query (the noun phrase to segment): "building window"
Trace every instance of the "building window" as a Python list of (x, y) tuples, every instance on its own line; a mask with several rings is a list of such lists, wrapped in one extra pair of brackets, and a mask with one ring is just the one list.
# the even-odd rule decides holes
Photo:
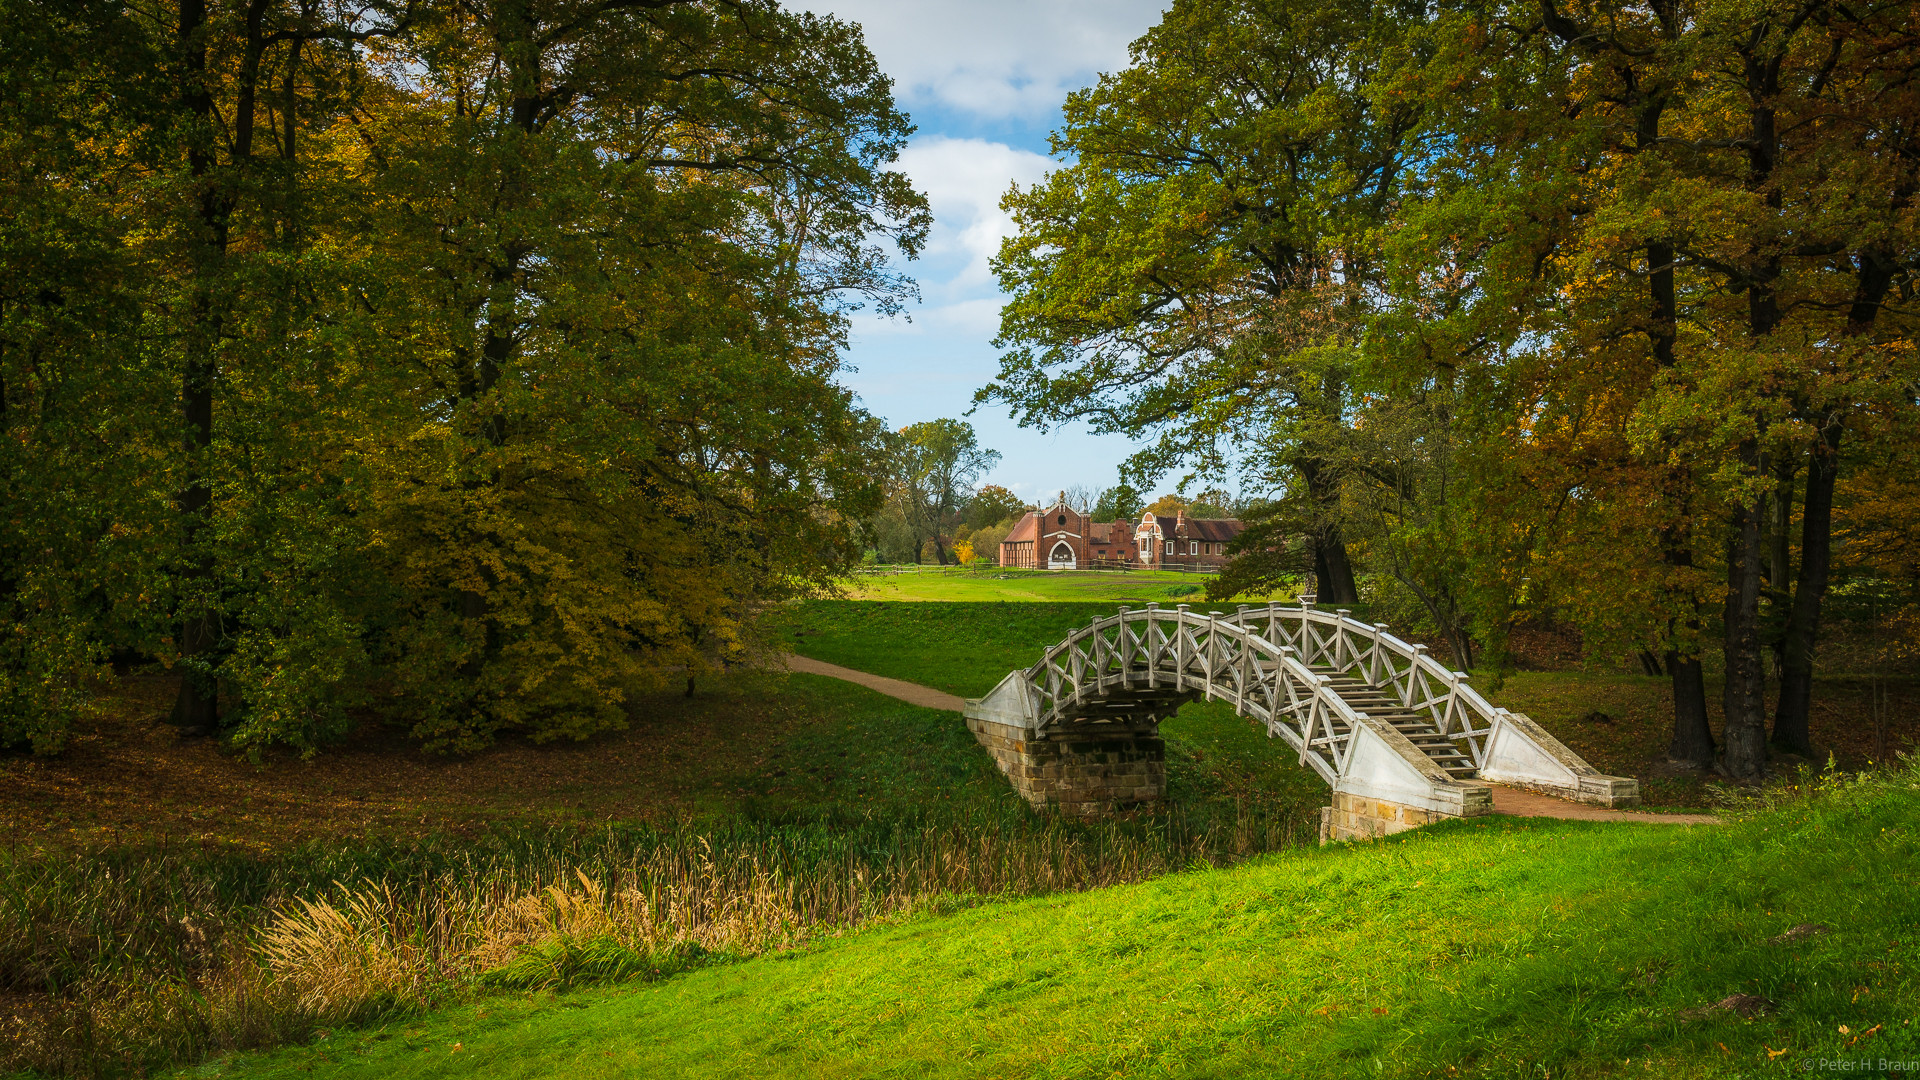
[(1170, 555), (1175, 554), (1175, 543), (1172, 541), (1167, 541), (1165, 545), (1165, 554)]
[(1190, 542), (1190, 554), (1195, 555), (1199, 554), (1199, 544), (1196, 540), (1195, 542)]
[(1058, 516), (1058, 524), (1062, 526), (1067, 525), (1067, 517), (1063, 514)]

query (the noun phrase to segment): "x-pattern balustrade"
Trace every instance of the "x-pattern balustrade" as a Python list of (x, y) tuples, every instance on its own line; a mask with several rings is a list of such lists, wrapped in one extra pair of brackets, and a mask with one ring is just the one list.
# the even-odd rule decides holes
[(1037, 696), (1041, 728), (1094, 715), (1116, 699), (1193, 696), (1230, 701), (1238, 713), (1263, 724), (1270, 735), (1284, 739), (1330, 784), (1343, 772), (1352, 734), (1366, 715), (1341, 696), (1362, 689), (1337, 679), (1355, 680), (1395, 700), (1401, 710), (1424, 714), (1480, 768), (1498, 711), (1468, 685), (1464, 673), (1449, 670), (1429, 655), (1426, 646), (1408, 643), (1387, 632), (1386, 625), (1355, 621), (1345, 609), (1329, 613), (1309, 607), (1242, 606), (1232, 613), (1191, 611), (1186, 604), (1170, 610), (1151, 604), (1144, 609), (1122, 609), (1072, 633), (1025, 673)]

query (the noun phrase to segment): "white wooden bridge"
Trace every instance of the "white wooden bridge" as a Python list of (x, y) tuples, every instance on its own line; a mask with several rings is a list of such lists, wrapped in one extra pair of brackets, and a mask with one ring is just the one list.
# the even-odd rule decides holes
[(1164, 758), (1157, 722), (1196, 698), (1220, 699), (1278, 739), (1328, 783), (1335, 798), (1323, 817), (1323, 837), (1342, 838), (1385, 833), (1442, 818), (1490, 813), (1492, 781), (1608, 808), (1639, 804), (1637, 781), (1601, 774), (1524, 715), (1495, 707), (1421, 645), (1404, 642), (1384, 627), (1311, 607), (1242, 606), (1232, 613), (1149, 606), (1094, 620), (1048, 650), (1038, 665), (1011, 673), (986, 697), (968, 702), (967, 723), (1025, 797), (1092, 814), (1161, 796)]

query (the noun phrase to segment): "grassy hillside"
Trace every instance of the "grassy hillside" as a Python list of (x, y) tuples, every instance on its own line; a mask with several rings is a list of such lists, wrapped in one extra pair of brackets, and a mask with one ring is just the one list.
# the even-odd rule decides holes
[[(221, 1049), (282, 1043), (394, 1009), (418, 1010), (470, 998), (478, 975), (518, 953), (535, 968), (508, 981), (542, 981), (560, 966), (585, 981), (713, 962), (864, 925), (951, 895), (1028, 895), (1099, 887), (1309, 841), (1325, 789), (1234, 716), (1198, 710), (1170, 725), (1169, 802), (1157, 812), (1109, 822), (1077, 823), (1028, 810), (952, 713), (914, 707), (835, 679), (743, 672), (705, 681), (693, 700), (670, 693), (638, 702), (630, 731), (576, 745), (503, 744), (469, 759), (428, 758), (377, 729), (311, 762), (276, 757), (256, 766), (205, 741), (183, 743), (135, 701), (86, 728), (66, 757), (0, 759), (0, 1071), (30, 1063), (66, 1075), (137, 1075)], [(342, 954), (320, 956), (322, 967), (388, 966), (397, 980), (320, 1004), (303, 1003), (304, 987), (260, 966), (259, 935), (308, 898), (351, 907), (377, 893)], [(565, 928), (537, 918), (554, 887), (577, 893), (581, 877), (644, 893), (657, 917), (614, 911), (625, 947), (611, 957), (539, 950)]]
[(1913, 1019), (1919, 1010), (1920, 778), (1910, 769), (1891, 782), (1848, 786), (1724, 828), (1668, 828), (1510, 820), (1450, 823), (1371, 845), (1264, 857), (1230, 870), (1182, 874), (1094, 893), (991, 904), (950, 916), (923, 917), (800, 952), (594, 993), (499, 998), (420, 1021), (332, 1035), (310, 1046), (181, 1073), (239, 1078), (619, 1077), (1306, 1076), (1729, 1076), (1798, 1071), (1804, 1059), (1920, 1059)]

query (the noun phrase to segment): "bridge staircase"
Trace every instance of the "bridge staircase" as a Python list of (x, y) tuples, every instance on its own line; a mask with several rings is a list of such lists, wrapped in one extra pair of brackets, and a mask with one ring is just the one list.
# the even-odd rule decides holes
[[(1326, 687), (1355, 711), (1362, 712), (1399, 732), (1440, 769), (1456, 780), (1468, 780), (1477, 777), (1477, 768), (1451, 737), (1441, 731), (1430, 715), (1401, 705), (1389, 689), (1373, 685), (1361, 679), (1345, 676), (1326, 668), (1311, 668), (1317, 673), (1327, 677)], [(1334, 737), (1345, 737), (1348, 732), (1344, 723), (1335, 718), (1329, 726)]]
[(1199, 697), (1224, 701), (1287, 745), (1329, 784), (1334, 798), (1321, 817), (1323, 840), (1379, 835), (1445, 818), (1491, 813), (1491, 781), (1609, 808), (1638, 805), (1637, 782), (1600, 773), (1522, 714), (1494, 707), (1470, 687), (1465, 673), (1448, 670), (1430, 657), (1425, 646), (1404, 642), (1379, 625), (1311, 607), (1240, 607), (1233, 614), (1149, 607), (1095, 620), (1046, 652), (1039, 664), (1010, 674), (990, 695), (968, 702), (967, 723), (1020, 792), (1035, 804), (1051, 803), (1082, 814), (1098, 814), (1159, 798), (1164, 785), (1164, 754), (1157, 723)]

